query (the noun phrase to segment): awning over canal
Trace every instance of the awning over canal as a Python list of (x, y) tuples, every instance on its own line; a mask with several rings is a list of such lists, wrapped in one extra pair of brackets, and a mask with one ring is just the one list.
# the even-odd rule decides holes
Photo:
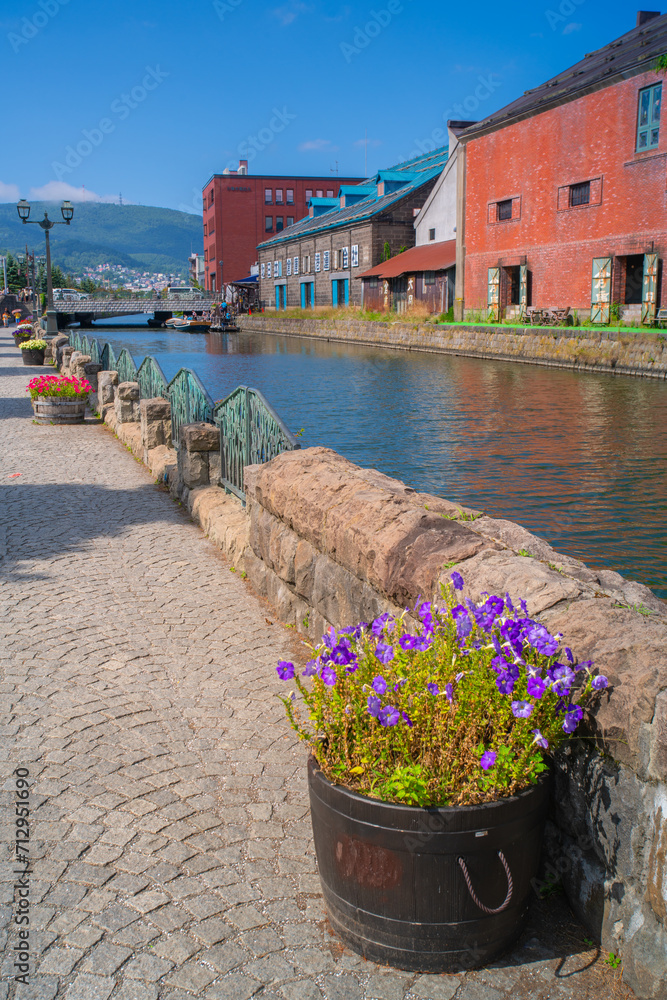
[(431, 243), (418, 246), (405, 251), (365, 272), (360, 275), (361, 279), (376, 277), (384, 279), (398, 277), (405, 274), (413, 274), (428, 271), (442, 271), (454, 266), (456, 261), (456, 240)]

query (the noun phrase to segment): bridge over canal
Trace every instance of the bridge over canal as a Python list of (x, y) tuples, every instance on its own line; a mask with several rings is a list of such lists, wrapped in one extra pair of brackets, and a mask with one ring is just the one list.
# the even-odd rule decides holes
[(77, 300), (66, 299), (54, 302), (54, 309), (57, 314), (58, 327), (62, 328), (72, 323), (79, 323), (83, 326), (88, 326), (95, 320), (107, 319), (125, 315), (152, 314), (155, 325), (160, 325), (176, 313), (201, 314), (208, 311), (221, 301), (221, 294), (198, 296), (174, 295), (166, 297), (117, 299), (107, 298), (92, 298)]

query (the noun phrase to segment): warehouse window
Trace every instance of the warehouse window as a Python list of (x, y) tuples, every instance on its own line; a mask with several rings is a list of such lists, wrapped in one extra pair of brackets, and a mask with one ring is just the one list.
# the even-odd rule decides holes
[(659, 143), (659, 131), (661, 104), (662, 83), (660, 83), (639, 91), (638, 125), (637, 134), (637, 152), (657, 147)]
[(584, 205), (588, 205), (590, 202), (590, 181), (576, 184), (570, 186), (570, 207), (574, 207)]
[(436, 237), (436, 232), (435, 228), (431, 228), (430, 230), (429, 228), (429, 240), (431, 241), (435, 241)]
[(273, 217), (266, 216), (265, 219), (265, 232), (273, 232)]
[(275, 193), (275, 197), (276, 203), (282, 205), (283, 203), (283, 190), (281, 189), (276, 189)]
[(435, 271), (424, 271), (424, 285), (426, 286), (435, 284)]
[(284, 226), (284, 217), (280, 216), (276, 217), (276, 231), (279, 232), (283, 230)]
[(269, 205), (273, 203), (272, 189), (265, 189), (265, 204)]
[(512, 199), (508, 199), (497, 203), (497, 221), (507, 221), (512, 219)]
[(286, 194), (286, 203), (291, 206), (294, 202), (294, 189), (287, 189)]
[(287, 227), (294, 225), (294, 221), (295, 221), (293, 216), (287, 216), (287, 220), (286, 223)]

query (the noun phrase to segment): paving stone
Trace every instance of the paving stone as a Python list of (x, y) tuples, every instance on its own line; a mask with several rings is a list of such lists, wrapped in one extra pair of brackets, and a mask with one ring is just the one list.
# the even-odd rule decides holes
[(216, 944), (228, 938), (232, 935), (232, 928), (222, 920), (218, 918), (209, 918), (209, 919), (195, 925), (191, 931), (194, 935), (207, 945), (211, 945)]
[(177, 972), (173, 973), (166, 978), (165, 982), (169, 984), (189, 991), (195, 994), (199, 993), (215, 979), (216, 979), (218, 974), (200, 963), (196, 962), (188, 962), (180, 968)]
[(174, 967), (174, 963), (156, 956), (142, 954), (128, 963), (124, 970), (124, 974), (127, 978), (143, 980), (149, 982), (155, 982), (160, 979), (169, 972)]
[(117, 931), (112, 934), (113, 942), (123, 946), (137, 949), (160, 936), (160, 931), (156, 928), (142, 921), (138, 921)]
[(456, 1000), (504, 1000), (504, 994), (490, 987), (468, 979), (460, 989), (456, 996)]
[(93, 972), (99, 975), (111, 976), (132, 954), (131, 950), (104, 941), (95, 947), (81, 967), (83, 972)]
[(157, 942), (152, 949), (154, 954), (168, 959), (173, 961), (178, 965), (185, 961), (201, 949), (202, 945), (186, 935), (178, 933), (172, 935)]
[(30, 980), (28, 984), (17, 984), (15, 996), (17, 1000), (53, 1000), (57, 993), (59, 988), (59, 979), (54, 976), (31, 975)]
[(75, 948), (69, 949), (55, 948), (51, 948), (44, 956), (39, 965), (39, 970), (40, 974), (51, 974), (59, 976), (67, 976), (79, 962), (83, 955), (83, 951)]
[(180, 929), (182, 927), (192, 919), (191, 915), (170, 904), (158, 909), (151, 911), (149, 915), (151, 921), (157, 925), (162, 930), (167, 933)]
[(297, 948), (293, 954), (294, 960), (300, 971), (307, 974), (315, 975), (326, 970), (331, 970), (333, 963), (331, 956), (327, 951), (315, 947)]
[(113, 1000), (158, 1000), (158, 987), (153, 984), (141, 983), (137, 981), (132, 981), (121, 986), (117, 993), (114, 994)]
[(452, 1000), (457, 990), (461, 984), (462, 981), (452, 976), (444, 975), (420, 975), (410, 987), (410, 992), (422, 1000)]
[[(249, 1000), (262, 990), (262, 984), (242, 973), (233, 973), (226, 976), (218, 983), (207, 989), (202, 995), (207, 1000)], [(267, 995), (262, 993), (263, 998)]]
[(279, 935), (271, 927), (262, 927), (260, 928), (254, 928), (244, 933), (240, 937), (240, 941), (244, 947), (248, 948), (253, 955), (260, 957), (283, 949), (284, 945)]
[(126, 906), (121, 904), (113, 904), (94, 917), (94, 922), (106, 930), (115, 931), (125, 927), (138, 919), (137, 913)]
[(248, 953), (236, 943), (232, 942), (228, 942), (223, 944), (218, 944), (202, 951), (199, 957), (201, 961), (208, 963), (221, 973), (226, 973), (247, 962), (250, 957)]
[(129, 905), (143, 914), (149, 913), (161, 906), (169, 901), (169, 896), (164, 893), (154, 890), (149, 890), (137, 894), (129, 901)]
[(115, 980), (104, 977), (100, 977), (92, 975), (80, 974), (76, 978), (65, 995), (67, 1000), (107, 1000), (114, 988), (116, 984)]
[(321, 1000), (323, 995), (316, 983), (311, 980), (297, 980), (286, 984), (281, 987), (280, 992), (287, 1000)]
[(85, 950), (89, 948), (97, 942), (103, 935), (104, 931), (99, 928), (87, 925), (85, 926), (79, 926), (65, 934), (64, 941), (67, 945)]
[[(225, 918), (232, 924), (242, 930), (246, 930), (255, 927), (261, 926), (267, 924), (267, 918), (254, 907), (241, 905), (226, 911)], [(280, 919), (275, 916), (274, 919)]]
[(248, 973), (266, 984), (271, 984), (294, 977), (295, 973), (294, 966), (281, 954), (274, 953), (250, 963), (245, 967)]
[(328, 975), (324, 977), (323, 986), (325, 997), (329, 1000), (359, 1000), (364, 995), (359, 980), (354, 976), (349, 974), (337, 975), (339, 976)]

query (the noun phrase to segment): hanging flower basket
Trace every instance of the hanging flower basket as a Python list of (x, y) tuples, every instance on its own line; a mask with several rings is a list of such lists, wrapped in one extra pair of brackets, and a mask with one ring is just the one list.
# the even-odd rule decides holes
[(291, 725), (312, 750), (308, 774), (314, 840), (323, 892), (331, 924), (347, 944), (368, 959), (415, 971), (449, 971), (483, 965), (507, 948), (520, 933), (527, 913), (531, 880), (537, 876), (548, 797), (549, 752), (575, 731), (591, 695), (607, 687), (607, 679), (593, 674), (591, 661), (576, 663), (573, 653), (529, 615), (525, 602), (492, 596), (480, 604), (457, 600), (464, 581), (455, 571), (439, 605), (427, 601), (396, 619), (385, 613), (371, 623), (326, 633), (300, 676), (292, 662), (281, 661), (277, 667), (280, 678), (294, 683), (299, 692), (283, 699)]

